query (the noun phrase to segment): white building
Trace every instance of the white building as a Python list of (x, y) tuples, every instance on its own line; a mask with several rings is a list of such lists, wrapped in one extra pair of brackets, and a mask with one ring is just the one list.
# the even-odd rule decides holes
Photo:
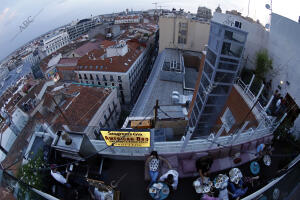
[(140, 23), (141, 17), (137, 15), (132, 15), (134, 16), (119, 16), (115, 18), (114, 23), (115, 24), (125, 24), (136, 23)]
[(65, 46), (70, 43), (70, 41), (69, 36), (67, 32), (62, 32), (51, 36), (47, 36), (43, 41), (43, 48), (42, 48), (44, 52), (45, 52), (47, 56), (56, 51), (62, 47)]
[(83, 19), (77, 22), (72, 23), (68, 28), (67, 26), (67, 31), (69, 35), (70, 39), (70, 40), (74, 40), (78, 38), (83, 35), (88, 33), (88, 31), (94, 28), (95, 28), (97, 20), (89, 19)]
[(89, 84), (105, 86), (118, 87), (122, 103), (129, 103), (137, 98), (138, 92), (141, 90), (148, 66), (146, 65), (150, 57), (149, 55), (150, 51), (150, 45), (144, 45), (138, 42), (128, 41), (129, 42), (121, 41), (116, 44), (110, 41), (104, 41), (102, 45), (102, 49), (98, 49), (91, 51), (85, 56), (79, 59), (78, 66), (76, 71), (79, 82)]

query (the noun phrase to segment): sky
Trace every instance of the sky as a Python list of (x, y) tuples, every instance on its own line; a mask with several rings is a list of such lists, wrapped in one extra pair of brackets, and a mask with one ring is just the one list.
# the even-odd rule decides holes
[[(127, 8), (135, 10), (145, 10), (155, 8), (154, 2), (166, 9), (181, 8), (192, 13), (196, 13), (198, 6), (206, 6), (214, 11), (219, 4), (223, 11), (235, 9), (247, 17), (248, 11), (248, 6), (249, 0), (162, 0), (1, 0), (0, 9), (0, 61), (12, 52), (29, 41), (53, 29), (71, 22), (75, 20), (97, 15), (123, 11)], [(298, 21), (300, 4), (300, 0), (273, 0), (273, 12), (282, 15), (295, 21)], [(265, 8), (265, 4), (270, 2), (270, 0), (250, 0), (249, 11), (249, 16), (255, 19), (259, 19), (264, 24), (268, 22), (270, 12)], [(19, 31), (21, 26), (25, 20), (38, 14), (32, 23), (14, 39), (13, 38)]]

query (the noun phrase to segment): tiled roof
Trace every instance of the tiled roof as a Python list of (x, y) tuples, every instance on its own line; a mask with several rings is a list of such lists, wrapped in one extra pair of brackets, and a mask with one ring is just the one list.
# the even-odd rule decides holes
[(109, 58), (105, 58), (101, 59), (101, 57), (104, 53), (104, 51), (102, 50), (94, 50), (92, 51), (87, 55), (79, 59), (78, 64), (77, 70), (80, 71), (99, 71), (120, 72), (127, 72), (128, 70), (135, 61), (143, 51), (145, 47), (141, 44), (137, 42), (131, 41), (127, 41), (128, 49), (129, 49), (127, 54), (123, 56), (116, 56)]
[(75, 53), (82, 57), (82, 56), (86, 55), (86, 53), (90, 52), (90, 51), (95, 49), (99, 49), (99, 47), (100, 43), (98, 42), (89, 42), (85, 44), (75, 50), (74, 53)]
[(77, 48), (81, 46), (87, 42), (85, 41), (81, 42), (71, 43), (61, 48), (55, 52), (51, 54), (46, 57), (41, 61), (40, 66), (41, 70), (45, 73), (48, 69), (48, 63), (50, 60), (54, 55), (59, 55), (57, 54), (62, 53), (64, 56), (64, 54), (76, 49)]
[[(108, 97), (111, 92), (111, 90), (100, 88), (88, 87), (86, 86), (70, 85), (67, 90), (63, 90), (69, 93), (73, 93), (77, 92), (77, 94), (72, 97), (66, 99), (66, 102), (62, 105), (61, 109), (70, 124), (68, 126), (74, 131), (83, 131), (89, 123), (107, 97)], [(53, 127), (56, 132), (62, 125), (66, 125), (68, 124), (62, 115), (58, 115), (60, 116), (55, 120)], [(79, 128), (80, 129), (76, 129), (76, 127)]]
[(117, 43), (115, 41), (105, 40), (101, 42), (101, 47), (103, 48), (107, 48), (107, 47), (115, 45)]
[(58, 66), (76, 66), (78, 62), (78, 58), (61, 58), (58, 64)]

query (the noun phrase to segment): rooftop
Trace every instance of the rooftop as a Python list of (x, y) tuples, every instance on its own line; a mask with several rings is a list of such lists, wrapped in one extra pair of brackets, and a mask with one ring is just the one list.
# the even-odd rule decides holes
[(79, 58), (61, 58), (57, 65), (60, 66), (77, 66), (77, 65)]
[(86, 55), (86, 53), (90, 52), (92, 50), (101, 48), (99, 47), (100, 43), (98, 42), (89, 42), (85, 44), (76, 49), (74, 52), (75, 53), (81, 57), (85, 55)]
[[(112, 90), (101, 88), (90, 87), (71, 84), (69, 85), (65, 85), (62, 87), (58, 87), (50, 92), (50, 95), (54, 96), (58, 94), (62, 94), (65, 95), (63, 102), (60, 107), (70, 124), (69, 128), (70, 128), (74, 131), (85, 131), (81, 128), (86, 128), (91, 120), (107, 97), (108, 97)], [(58, 130), (63, 125), (67, 125), (67, 123), (62, 115), (58, 115), (60, 116), (54, 121), (53, 126), (54, 130)], [(53, 118), (50, 117), (48, 122), (52, 122)], [(58, 111), (54, 112), (57, 113)]]
[(129, 41), (127, 42), (128, 48), (128, 53), (127, 53), (123, 56), (115, 56), (108, 58), (104, 58), (105, 51), (103, 49), (99, 50), (93, 50), (86, 55), (79, 59), (78, 63), (78, 67), (77, 70), (80, 71), (100, 71), (121, 72), (127, 72), (128, 70), (135, 61), (143, 51), (145, 48), (145, 46), (135, 41)]
[[(149, 78), (144, 87), (129, 117), (139, 117), (146, 116), (153, 108), (157, 99), (161, 108), (166, 113), (173, 118), (185, 118), (184, 110), (184, 106), (178, 104), (174, 104), (172, 100), (172, 95), (173, 91), (177, 91), (180, 95), (190, 95), (184, 90), (184, 86), (183, 73), (184, 65), (182, 57), (180, 52), (176, 50), (169, 49), (165, 49), (162, 53), (158, 55)], [(179, 67), (179, 73), (175, 70), (166, 70), (171, 74), (162, 75), (162, 71), (166, 71), (165, 64), (167, 61), (170, 65), (170, 60), (172, 64), (173, 63), (177, 63)], [(158, 116), (160, 119), (166, 118), (170, 118), (164, 113), (159, 111)], [(173, 77), (179, 74), (180, 76), (177, 80)], [(170, 66), (167, 68), (170, 69)]]

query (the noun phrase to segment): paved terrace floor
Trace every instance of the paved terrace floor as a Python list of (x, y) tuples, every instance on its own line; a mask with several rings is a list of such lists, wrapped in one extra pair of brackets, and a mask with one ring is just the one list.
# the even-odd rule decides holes
[[(148, 195), (146, 189), (149, 183), (144, 180), (144, 161), (111, 160), (106, 160), (104, 163), (105, 168), (104, 169), (103, 174), (105, 178), (105, 182), (108, 183), (113, 180), (119, 180), (117, 179), (126, 173), (129, 173), (124, 180), (120, 183), (119, 188), (121, 192), (121, 200), (146, 200), (151, 199)], [(248, 195), (259, 189), (263, 185), (264, 185), (274, 178), (278, 170), (282, 167), (282, 163), (286, 161), (287, 157), (280, 156), (272, 156), (272, 165), (268, 167), (261, 165), (260, 179), (256, 183), (254, 187), (248, 190), (247, 195)], [(191, 177), (189, 178), (180, 178), (177, 191), (175, 191), (175, 200), (189, 200), (200, 199), (196, 193), (193, 186), (193, 181), (198, 177)], [(252, 176), (249, 168), (250, 164), (251, 163), (247, 163), (239, 167), (241, 170), (244, 176)], [(228, 174), (229, 169), (221, 172), (215, 173), (210, 175), (211, 178), (214, 178), (218, 173), (224, 173)], [(280, 151), (274, 151), (273, 155), (277, 154), (279, 155)], [(294, 186), (297, 187), (296, 183)]]

